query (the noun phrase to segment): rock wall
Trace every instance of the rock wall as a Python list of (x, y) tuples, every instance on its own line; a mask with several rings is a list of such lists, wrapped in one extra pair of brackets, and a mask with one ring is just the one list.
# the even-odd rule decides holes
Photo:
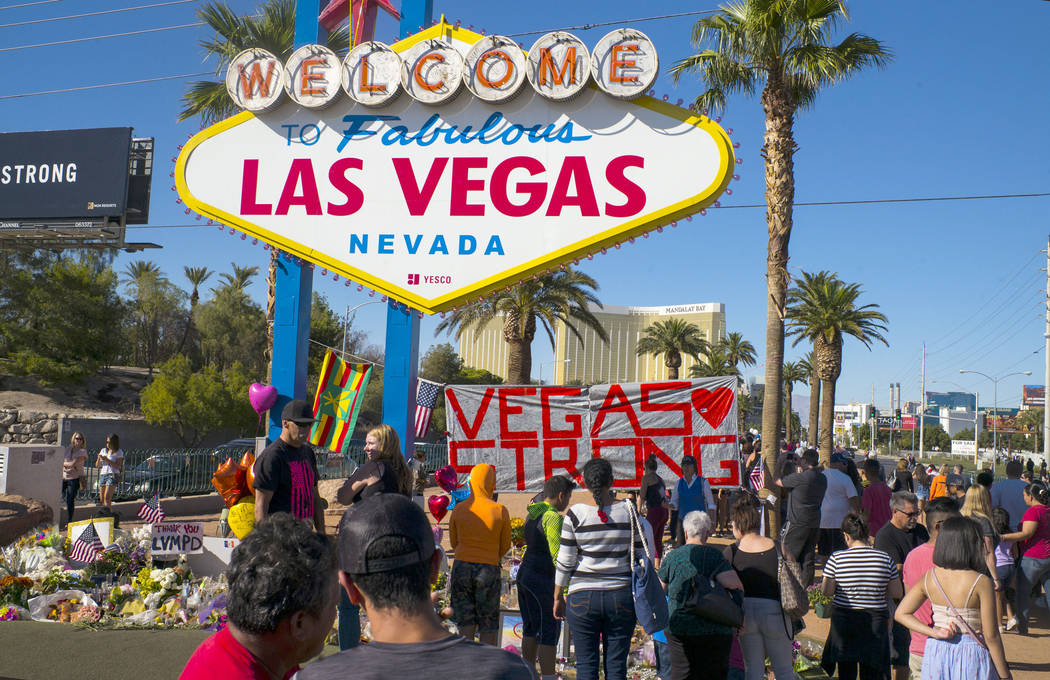
[(0, 411), (0, 443), (57, 444), (58, 440), (60, 415), (56, 413), (44, 413), (24, 410), (4, 409)]

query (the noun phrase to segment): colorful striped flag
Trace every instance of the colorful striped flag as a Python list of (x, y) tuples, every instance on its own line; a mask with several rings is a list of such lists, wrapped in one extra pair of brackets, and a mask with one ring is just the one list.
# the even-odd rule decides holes
[(154, 524), (162, 522), (167, 517), (160, 505), (159, 492), (156, 492), (153, 497), (148, 500), (142, 505), (137, 514), (141, 518), (149, 524)]
[(327, 350), (323, 362), (313, 409), (316, 420), (310, 435), (310, 443), (317, 446), (323, 446), (334, 452), (341, 452), (349, 442), (357, 420), (371, 373), (372, 364), (366, 363), (354, 364), (343, 361), (331, 350)]
[(96, 530), (92, 522), (84, 529), (73, 543), (71, 547), (70, 556), (70, 560), (84, 562), (93, 562), (103, 551), (104, 547)]
[(442, 385), (437, 383), (419, 378), (418, 380), (415, 419), (415, 437), (425, 437), (429, 429), (431, 415), (436, 403), (439, 394), (441, 394)]

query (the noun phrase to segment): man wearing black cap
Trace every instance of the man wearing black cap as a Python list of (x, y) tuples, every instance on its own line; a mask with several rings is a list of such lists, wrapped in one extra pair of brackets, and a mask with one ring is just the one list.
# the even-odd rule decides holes
[(317, 489), (318, 474), (312, 450), (304, 445), (314, 419), (311, 408), (305, 400), (297, 399), (288, 402), (282, 410), (282, 431), (279, 439), (267, 446), (257, 459), (254, 466), (255, 512), (255, 522), (259, 522), (269, 514), (281, 512), (289, 513), (303, 520), (312, 521), (318, 534), (325, 534), (323, 507)]
[(462, 636), (450, 634), (443, 626), (431, 603), (430, 588), (437, 576), (441, 559), (440, 551), (436, 550), (432, 530), (422, 510), (408, 498), (397, 494), (380, 494), (361, 501), (345, 512), (340, 522), (338, 544), (340, 567), (339, 580), (352, 602), (366, 609), (374, 642), (349, 649), (308, 666), (299, 673), (300, 680), (382, 680), (425, 676), (429, 678), (455, 678), (469, 676), (473, 680), (532, 680), (532, 673), (521, 658), (495, 647), (467, 640)]

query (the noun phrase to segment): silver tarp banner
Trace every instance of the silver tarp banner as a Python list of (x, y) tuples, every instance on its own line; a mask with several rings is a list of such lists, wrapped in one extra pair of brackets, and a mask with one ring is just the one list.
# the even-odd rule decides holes
[(445, 390), (450, 462), (459, 473), (467, 473), (474, 464), (489, 463), (496, 466), (498, 491), (538, 491), (552, 474), (569, 474), (579, 482), (582, 465), (591, 457), (604, 457), (612, 463), (618, 488), (638, 488), (645, 459), (654, 454), (660, 462), (659, 472), (669, 486), (680, 476), (680, 461), (684, 455), (693, 455), (701, 465), (701, 472), (713, 486), (739, 486), (740, 476), (735, 376), (657, 382), (584, 386), (492, 386), (450, 385)]

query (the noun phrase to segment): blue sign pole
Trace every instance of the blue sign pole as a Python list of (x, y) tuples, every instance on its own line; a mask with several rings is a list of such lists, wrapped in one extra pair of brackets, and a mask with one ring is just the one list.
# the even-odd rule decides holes
[[(404, 455), (410, 458), (414, 449), (414, 426), (418, 362), (420, 325), (418, 316), (413, 311), (391, 301), (388, 305), (385, 342), (383, 398), (383, 421), (394, 428), (402, 442)], [(432, 24), (433, 0), (402, 0), (399, 30), (402, 39)]]
[[(308, 264), (281, 257), (277, 263), (273, 351), (271, 383), (278, 391), (278, 398), (270, 413), (268, 434), (271, 440), (278, 438), (282, 428), (280, 415), (284, 405), (291, 399), (305, 399), (312, 290), (312, 270)], [(321, 0), (296, 0), (295, 47), (323, 42), (326, 36), (318, 21)]]

